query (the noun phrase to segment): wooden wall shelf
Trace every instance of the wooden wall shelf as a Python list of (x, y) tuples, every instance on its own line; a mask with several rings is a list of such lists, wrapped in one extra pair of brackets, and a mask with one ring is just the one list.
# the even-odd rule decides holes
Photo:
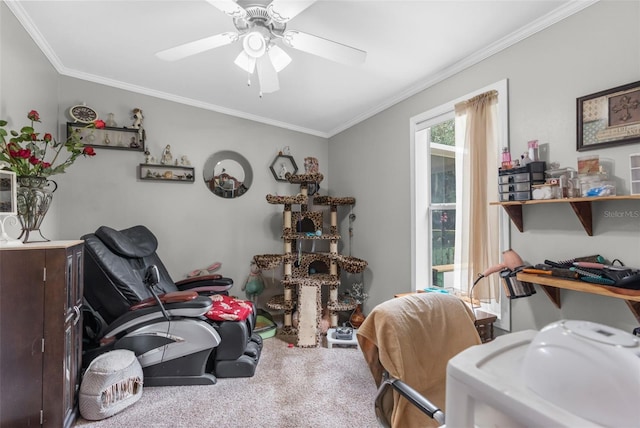
[(561, 309), (560, 289), (565, 289), (621, 299), (625, 301), (638, 322), (640, 323), (640, 290), (634, 290), (602, 285), (593, 284), (578, 280), (564, 279), (548, 276), (524, 273), (518, 273), (516, 278), (520, 281), (538, 284), (557, 307)]
[(593, 236), (592, 217), (592, 202), (623, 200), (640, 200), (640, 195), (623, 195), (619, 196), (569, 198), (542, 200), (535, 200), (500, 202), (491, 202), (490, 205), (501, 205), (505, 210), (514, 224), (520, 232), (524, 232), (523, 221), (523, 212), (522, 207), (525, 205), (546, 204), (569, 203), (580, 221), (583, 227), (589, 236)]

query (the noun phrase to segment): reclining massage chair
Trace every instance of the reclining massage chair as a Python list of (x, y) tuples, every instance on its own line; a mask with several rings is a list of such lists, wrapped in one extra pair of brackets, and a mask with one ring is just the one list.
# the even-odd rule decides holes
[(233, 285), (233, 281), (220, 275), (197, 276), (174, 283), (156, 252), (158, 241), (151, 231), (144, 226), (136, 226), (118, 231), (102, 225), (95, 233), (82, 236), (85, 246), (84, 283), (85, 316), (83, 366), (99, 355), (113, 349), (128, 349), (135, 352), (143, 368), (145, 385), (168, 385), (213, 384), (217, 378), (250, 377), (254, 375), (262, 347), (262, 338), (253, 332), (256, 318), (256, 308), (249, 302), (239, 301), (228, 296), (228, 291)]

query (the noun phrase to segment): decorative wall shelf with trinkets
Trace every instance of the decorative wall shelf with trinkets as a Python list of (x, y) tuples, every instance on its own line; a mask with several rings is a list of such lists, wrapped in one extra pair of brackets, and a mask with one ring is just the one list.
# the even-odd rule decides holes
[(144, 151), (144, 129), (117, 127), (106, 127), (99, 129), (85, 128), (88, 124), (77, 122), (67, 122), (67, 136), (70, 137), (72, 132), (80, 132), (83, 143), (91, 146), (95, 148), (105, 148), (123, 150)]
[(296, 175), (298, 169), (294, 159), (291, 155), (285, 155), (280, 152), (274, 159), (270, 166), (270, 170), (273, 176), (276, 181), (287, 182), (286, 174)]
[(186, 182), (190, 183), (194, 182), (194, 168), (189, 166), (168, 165), (158, 164), (139, 164), (139, 179), (144, 180), (169, 181), (174, 182)]

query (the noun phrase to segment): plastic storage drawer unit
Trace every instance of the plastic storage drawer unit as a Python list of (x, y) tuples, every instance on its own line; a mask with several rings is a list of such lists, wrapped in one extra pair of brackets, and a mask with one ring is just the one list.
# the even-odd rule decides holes
[(499, 169), (498, 185), (499, 195), (499, 201), (503, 202), (510, 201), (520, 201), (532, 199), (532, 184), (544, 183), (545, 162), (531, 162), (525, 166), (511, 169)]

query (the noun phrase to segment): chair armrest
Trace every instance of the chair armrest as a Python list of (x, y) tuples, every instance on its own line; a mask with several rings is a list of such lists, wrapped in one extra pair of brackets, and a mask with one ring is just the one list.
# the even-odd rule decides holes
[[(195, 291), (178, 291), (176, 292), (172, 292), (159, 295), (158, 297), (163, 304), (177, 303), (182, 302), (193, 300), (200, 295)], [(132, 311), (157, 305), (157, 301), (152, 297), (145, 299), (130, 307), (129, 310)]]
[(201, 290), (201, 291), (224, 292), (229, 290), (233, 285), (233, 280), (229, 278), (225, 278), (218, 274), (211, 275), (207, 275), (183, 279), (174, 284), (181, 290), (190, 290), (196, 288), (208, 287), (208, 290)]
[(176, 282), (176, 285), (179, 284), (187, 283), (196, 282), (203, 280), (214, 280), (223, 279), (222, 275), (218, 274), (212, 274), (208, 275), (200, 275), (186, 278), (182, 280)]

